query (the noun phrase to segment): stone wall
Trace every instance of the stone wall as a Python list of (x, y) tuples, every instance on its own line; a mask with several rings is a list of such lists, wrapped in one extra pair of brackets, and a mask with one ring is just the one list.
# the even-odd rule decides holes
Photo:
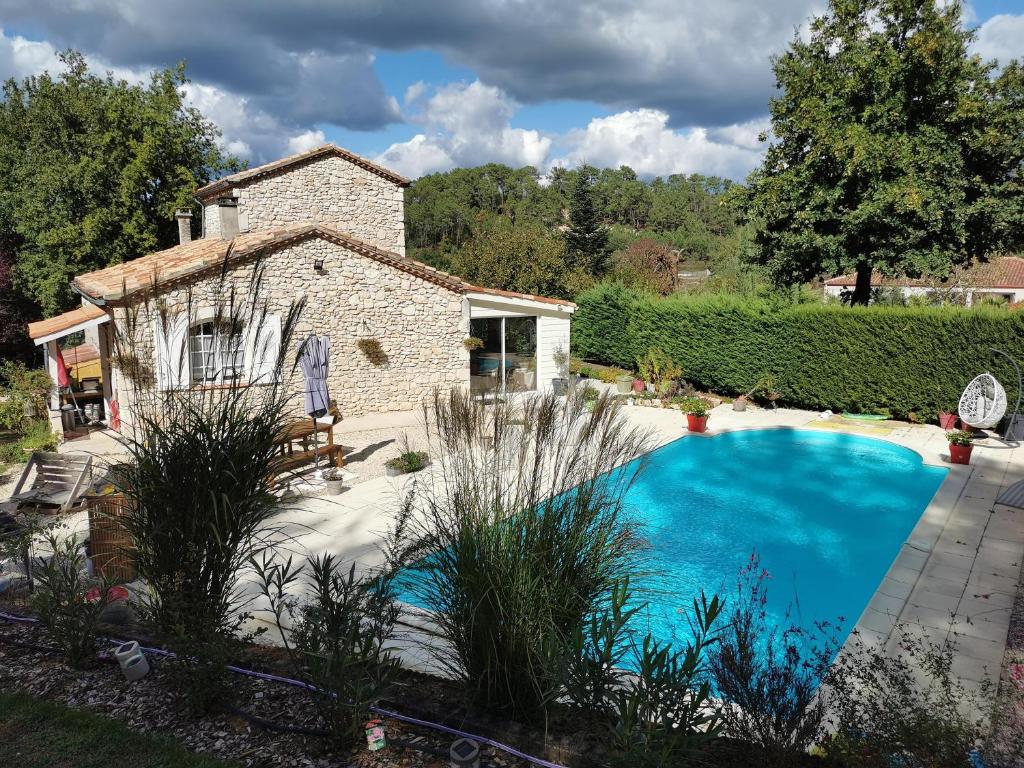
[[(461, 343), (468, 333), (460, 295), (318, 237), (309, 239), (262, 257), (264, 296), (268, 312), (285, 317), (291, 303), (304, 296), (307, 304), (286, 353), (285, 376), (290, 408), (299, 416), (303, 406), (301, 373), (291, 373), (299, 342), (313, 331), (332, 338), (328, 387), (343, 417), (415, 408), (436, 387), (466, 386), (469, 378), (469, 353)], [(145, 302), (114, 314), (122, 338), (134, 331), (131, 347), (142, 363), (154, 370), (153, 318), (163, 311), (168, 317), (188, 312), (191, 318), (209, 314), (225, 291), (217, 273), (190, 282), (189, 286), (170, 286)], [(249, 286), (257, 262), (248, 259), (229, 269), (228, 278), (242, 294)], [(378, 338), (388, 359), (382, 367), (374, 367), (357, 347), (359, 338)], [(118, 393), (125, 419), (130, 419), (130, 387), (122, 375), (114, 375), (123, 391)], [(312, 266), (315, 258), (324, 258), (324, 269), (317, 273)], [(126, 322), (127, 313), (134, 316), (133, 322)]]
[[(233, 192), (238, 199), (239, 226), (242, 231), (254, 231), (297, 222), (310, 221), (327, 224), (358, 239), (403, 255), (405, 251), (403, 188), (340, 157), (328, 155), (269, 176), (240, 183)], [(204, 211), (206, 237), (220, 236), (219, 211), (215, 201), (210, 201)]]

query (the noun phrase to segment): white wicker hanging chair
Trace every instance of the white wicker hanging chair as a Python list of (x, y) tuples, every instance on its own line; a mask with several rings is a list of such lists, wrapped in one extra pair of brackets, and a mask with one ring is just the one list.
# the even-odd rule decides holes
[(1007, 396), (1003, 387), (991, 373), (984, 373), (972, 380), (965, 389), (960, 400), (958, 410), (961, 421), (968, 426), (983, 429), (989, 429), (997, 426), (1005, 414), (1007, 406)]

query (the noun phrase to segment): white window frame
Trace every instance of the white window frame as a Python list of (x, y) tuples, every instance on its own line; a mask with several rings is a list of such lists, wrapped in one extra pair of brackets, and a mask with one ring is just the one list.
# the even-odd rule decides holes
[[(246, 353), (245, 335), (242, 330), (232, 333), (223, 332), (226, 323), (218, 323), (214, 320), (200, 320), (189, 325), (187, 337), (189, 374), (190, 385), (203, 386), (222, 384), (242, 380), (245, 371)], [(196, 347), (196, 341), (201, 342), (198, 351)]]

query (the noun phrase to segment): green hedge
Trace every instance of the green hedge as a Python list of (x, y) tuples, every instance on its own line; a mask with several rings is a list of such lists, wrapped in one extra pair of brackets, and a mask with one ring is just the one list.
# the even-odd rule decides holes
[(975, 375), (989, 370), (1005, 385), (1012, 408), (1016, 395), (1016, 375), (1006, 359), (988, 352), (994, 346), (1024, 361), (1024, 313), (995, 309), (870, 307), (852, 308), (836, 305), (784, 305), (732, 296), (661, 298), (632, 291), (616, 284), (601, 284), (581, 295), (573, 322), (573, 353), (585, 359), (634, 368), (638, 357), (651, 347), (660, 347), (684, 367), (684, 378), (701, 388), (729, 395), (748, 391), (765, 373), (775, 375), (783, 395), (781, 403), (802, 408), (860, 412), (887, 410), (899, 418), (915, 412), (920, 419), (933, 420), (939, 409), (955, 408), (963, 388)]

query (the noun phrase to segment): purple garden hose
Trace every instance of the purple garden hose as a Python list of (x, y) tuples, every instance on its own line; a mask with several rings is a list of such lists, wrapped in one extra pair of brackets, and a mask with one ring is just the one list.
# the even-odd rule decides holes
[[(459, 737), (471, 739), (543, 768), (565, 768), (565, 766), (526, 754), (510, 746), (485, 737), (462, 731), (442, 724), (416, 718), (378, 707), (369, 707), (370, 711), (375, 714), (409, 724), (427, 728)], [(227, 664), (228, 671), (254, 678), (288, 685), (317, 692), (316, 687), (302, 681), (272, 674), (259, 672)], [(16, 622), (31, 623), (38, 623), (39, 619), (0, 612), (0, 619)], [(140, 646), (141, 650), (155, 655), (174, 658), (175, 654), (164, 649)], [(108, 642), (120, 645), (126, 641), (107, 638)]]

